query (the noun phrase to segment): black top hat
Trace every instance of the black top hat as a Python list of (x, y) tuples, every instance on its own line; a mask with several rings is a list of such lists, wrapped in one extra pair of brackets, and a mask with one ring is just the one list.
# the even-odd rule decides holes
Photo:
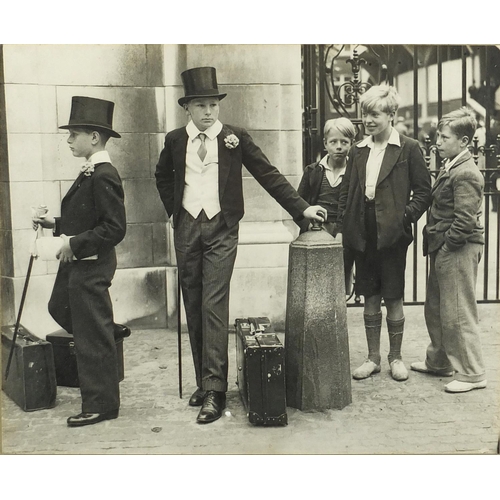
[(212, 67), (199, 67), (187, 70), (181, 73), (185, 94), (186, 95), (178, 100), (179, 105), (183, 105), (195, 98), (212, 97), (217, 97), (222, 100), (227, 94), (225, 93), (219, 93), (217, 84), (216, 73), (216, 69)]
[(95, 98), (79, 96), (73, 96), (69, 124), (58, 127), (61, 129), (66, 129), (80, 127), (90, 128), (99, 130), (100, 129), (106, 132), (111, 136), (117, 138), (122, 137), (112, 129), (112, 123), (114, 107), (114, 103), (110, 101)]

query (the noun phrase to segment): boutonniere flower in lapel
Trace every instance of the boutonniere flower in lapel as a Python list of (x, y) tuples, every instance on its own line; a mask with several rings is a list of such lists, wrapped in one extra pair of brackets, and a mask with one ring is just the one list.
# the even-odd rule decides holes
[(239, 145), (239, 141), (238, 137), (234, 134), (231, 133), (224, 138), (225, 146), (229, 149), (234, 149)]
[(85, 162), (81, 167), (81, 172), (83, 172), (85, 176), (89, 177), (94, 171), (94, 167), (93, 163), (89, 162)]

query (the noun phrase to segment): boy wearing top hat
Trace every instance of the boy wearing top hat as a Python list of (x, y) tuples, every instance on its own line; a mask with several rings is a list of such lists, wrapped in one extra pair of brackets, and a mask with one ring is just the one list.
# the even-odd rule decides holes
[(269, 161), (247, 132), (243, 128), (222, 124), (218, 119), (220, 101), (227, 95), (218, 91), (215, 67), (200, 67), (184, 71), (181, 75), (186, 95), (177, 101), (183, 106), (190, 121), (187, 126), (168, 132), (156, 169), (157, 188), (167, 213), (173, 224), (176, 255), (185, 308), (198, 388), (189, 400), (189, 406), (202, 406), (196, 422), (208, 423), (219, 419), (225, 406), (227, 386), (228, 356), (229, 288), (237, 250), (239, 221), (244, 213), (242, 181), (242, 164), (294, 219), (306, 218), (326, 221), (326, 210), (319, 206), (311, 206), (303, 200), (280, 172)]
[(57, 255), (60, 263), (49, 304), (49, 312), (59, 325), (74, 336), (82, 403), (82, 413), (69, 417), (67, 421), (68, 426), (75, 427), (93, 424), (118, 417), (120, 402), (118, 364), (115, 337), (128, 336), (131, 332), (126, 326), (114, 324), (112, 305), (108, 291), (116, 268), (115, 246), (124, 238), (126, 230), (124, 194), (120, 177), (105, 148), (109, 137), (121, 138), (112, 128), (113, 102), (87, 97), (73, 96), (69, 124), (58, 128), (69, 130), (68, 143), (73, 155), (86, 160), (76, 180), (62, 200), (60, 218), (48, 215), (33, 218), (34, 225), (40, 224), (45, 228), (53, 228), (55, 235), (62, 237), (63, 245)]

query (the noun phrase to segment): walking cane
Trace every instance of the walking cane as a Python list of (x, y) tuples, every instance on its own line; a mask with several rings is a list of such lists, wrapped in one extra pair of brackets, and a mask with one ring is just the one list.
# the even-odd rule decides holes
[[(31, 253), (26, 277), (22, 294), (20, 304), (13, 335), (12, 344), (10, 350), (7, 364), (5, 374), (5, 380), (7, 380), (9, 373), (15, 346), (20, 325), (21, 318), (27, 293), (30, 278), (34, 261), (37, 257), (36, 251), (32, 250)], [(41, 215), (47, 214), (46, 206), (41, 204), (38, 210), (41, 210)], [(32, 227), (36, 231), (35, 241), (37, 237), (38, 238), (40, 226), (37, 224)]]
[(179, 396), (182, 400), (182, 366), (181, 343), (181, 287), (180, 282), (179, 271), (178, 269), (177, 278), (177, 329), (178, 351), (178, 360)]
[(5, 375), (5, 380), (7, 380), (14, 351), (19, 328), (23, 309), (28, 287), (28, 285), (34, 261), (36, 257), (32, 252), (30, 257), (28, 269), (24, 286), (19, 309), (14, 331), (11, 348), (10, 349)]

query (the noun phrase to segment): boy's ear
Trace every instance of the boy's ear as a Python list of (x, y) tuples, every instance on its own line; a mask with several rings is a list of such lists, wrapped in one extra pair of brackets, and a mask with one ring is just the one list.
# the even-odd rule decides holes
[(464, 135), (461, 139), (461, 145), (464, 147), (468, 146), (468, 145), (470, 142), (469, 137), (465, 136)]

